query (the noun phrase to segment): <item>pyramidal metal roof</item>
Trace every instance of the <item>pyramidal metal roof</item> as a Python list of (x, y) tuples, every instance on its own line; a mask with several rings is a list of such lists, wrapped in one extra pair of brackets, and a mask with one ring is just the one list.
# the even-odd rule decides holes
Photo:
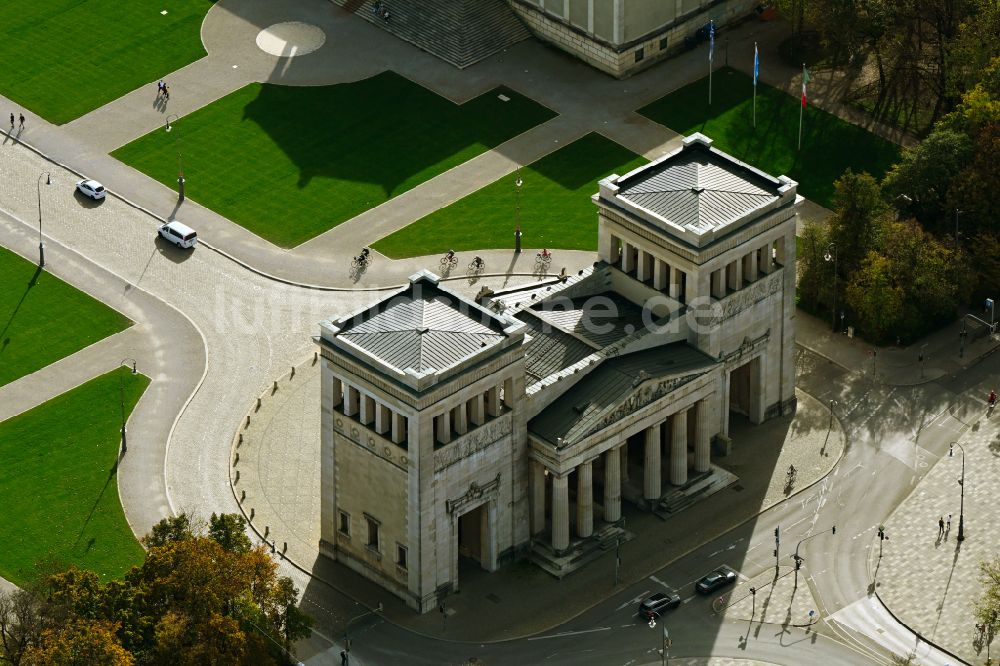
[(688, 241), (714, 238), (716, 232), (727, 232), (741, 221), (750, 219), (772, 207), (791, 190), (793, 200), (796, 183), (784, 176), (776, 178), (762, 172), (711, 146), (711, 139), (697, 133), (685, 138), (681, 148), (653, 162), (622, 176), (613, 176), (602, 181), (601, 198), (612, 201), (650, 221), (685, 236)]
[(401, 372), (410, 372), (418, 375), (439, 372), (453, 366), (502, 342), (509, 336), (512, 320), (497, 315), (458, 295), (443, 289), (437, 284), (437, 277), (425, 271), (414, 275), (407, 287), (370, 307), (337, 323), (336, 338), (365, 352), (371, 359)]

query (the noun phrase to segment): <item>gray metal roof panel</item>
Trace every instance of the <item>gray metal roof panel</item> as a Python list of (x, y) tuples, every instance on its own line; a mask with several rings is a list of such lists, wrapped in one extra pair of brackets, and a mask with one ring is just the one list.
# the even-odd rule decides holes
[(529, 328), (526, 332), (532, 339), (525, 345), (525, 363), (529, 386), (561, 370), (582, 360), (596, 351), (592, 346), (558, 329), (544, 326), (544, 323), (529, 313), (523, 312), (516, 316)]
[(586, 437), (607, 413), (631, 395), (645, 379), (692, 376), (703, 374), (717, 364), (715, 360), (683, 342), (679, 342), (606, 360), (565, 394), (547, 407), (529, 422), (529, 431), (554, 446), (561, 439), (561, 446), (570, 445)]
[(407, 289), (391, 296), (342, 323), (338, 336), (362, 349), (385, 364), (402, 371), (411, 368), (417, 371), (442, 370), (463, 361), (481, 350), (505, 339), (505, 322), (461, 298), (440, 289), (428, 280), (417, 280)]
[(776, 186), (760, 175), (707, 149), (694, 145), (668, 160), (637, 172), (619, 182), (619, 196), (677, 225), (700, 231), (721, 227), (732, 221), (777, 199), (778, 195)]

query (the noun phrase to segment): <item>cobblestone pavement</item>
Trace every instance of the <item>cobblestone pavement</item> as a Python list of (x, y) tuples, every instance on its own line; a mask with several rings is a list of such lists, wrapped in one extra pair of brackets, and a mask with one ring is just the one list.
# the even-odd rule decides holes
[[(797, 579), (795, 569), (782, 566), (778, 572), (767, 571), (749, 580), (739, 582), (736, 588), (725, 594), (724, 608), (723, 613), (727, 619), (751, 622), (757, 625), (755, 631), (759, 633), (762, 623), (784, 626), (807, 626), (818, 620), (817, 604), (806, 581), (806, 574), (802, 572)], [(756, 590), (756, 595), (750, 592), (751, 586)]]
[[(960, 480), (962, 476), (963, 451), (955, 445), (953, 457), (945, 456), (936, 462), (920, 484), (885, 523), (886, 542), (881, 543), (876, 539), (870, 551), (869, 566), (875, 579), (877, 595), (899, 620), (921, 635), (973, 663), (979, 663), (986, 655), (985, 646), (978, 641), (972, 604), (983, 591), (978, 579), (978, 563), (997, 557), (997, 545), (1000, 541), (1000, 519), (995, 509), (1000, 473), (1000, 413), (988, 416), (981, 407), (968, 432), (958, 440), (965, 455), (964, 541), (957, 540), (962, 502)], [(943, 516), (947, 527), (940, 533), (938, 521)]]

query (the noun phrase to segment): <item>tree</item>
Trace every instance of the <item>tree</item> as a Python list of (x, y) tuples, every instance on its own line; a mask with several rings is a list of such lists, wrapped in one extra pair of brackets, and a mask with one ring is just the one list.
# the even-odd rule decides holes
[(216, 515), (213, 511), (209, 523), (209, 537), (218, 543), (227, 551), (238, 553), (248, 553), (252, 547), (251, 542), (245, 531), (246, 527), (246, 522), (242, 515), (234, 514), (226, 514)]
[(0, 663), (8, 663), (12, 666), (20, 666), (26, 651), (40, 640), (43, 624), (40, 605), (34, 595), (25, 590), (19, 589), (9, 593), (0, 590)]
[(194, 534), (190, 519), (183, 513), (177, 516), (164, 518), (153, 526), (150, 533), (142, 538), (143, 545), (148, 549), (165, 545), (169, 543), (183, 541), (192, 538)]
[(972, 142), (966, 133), (941, 127), (932, 131), (924, 141), (912, 148), (904, 149), (901, 160), (886, 174), (883, 184), (886, 194), (897, 201), (909, 199), (908, 203), (900, 205), (901, 210), (909, 211), (926, 227), (939, 233), (951, 231), (951, 226), (945, 223), (945, 218), (950, 217), (947, 203), (948, 193), (953, 177), (960, 173), (972, 155)]
[(857, 271), (855, 271), (845, 291), (848, 305), (858, 318), (861, 328), (876, 341), (885, 340), (890, 332), (896, 329), (902, 313), (904, 295), (902, 289), (896, 285), (893, 278), (891, 260), (875, 251), (870, 251)]
[(980, 562), (980, 581), (983, 587), (983, 593), (974, 604), (974, 613), (978, 623), (984, 627), (984, 639), (988, 646), (1000, 627), (1000, 558), (996, 558), (992, 561), (986, 561)]
[(834, 205), (835, 212), (828, 222), (828, 238), (837, 245), (838, 267), (841, 276), (849, 275), (859, 268), (871, 248), (879, 248), (883, 243), (887, 224), (893, 214), (883, 199), (880, 185), (877, 180), (867, 173), (855, 173), (849, 169), (835, 183)]
[(117, 625), (104, 621), (98, 621), (77, 619), (57, 629), (48, 629), (44, 631), (39, 645), (28, 649), (23, 662), (27, 666), (132, 666), (135, 662), (133, 657), (120, 644), (116, 635)]

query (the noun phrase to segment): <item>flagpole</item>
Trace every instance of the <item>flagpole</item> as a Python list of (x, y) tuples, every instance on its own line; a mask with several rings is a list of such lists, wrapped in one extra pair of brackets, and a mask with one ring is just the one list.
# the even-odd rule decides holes
[[(803, 113), (804, 107), (804, 101), (800, 105), (800, 117), (798, 137), (798, 150), (802, 149), (801, 148), (802, 128)], [(803, 62), (803, 81), (805, 77), (805, 66)]]
[(755, 41), (755, 56), (754, 65), (753, 88), (753, 127), (756, 128), (756, 94), (758, 69), (758, 60), (757, 45)]
[(708, 102), (710, 106), (712, 99), (712, 62), (710, 59), (709, 64), (709, 91)]

